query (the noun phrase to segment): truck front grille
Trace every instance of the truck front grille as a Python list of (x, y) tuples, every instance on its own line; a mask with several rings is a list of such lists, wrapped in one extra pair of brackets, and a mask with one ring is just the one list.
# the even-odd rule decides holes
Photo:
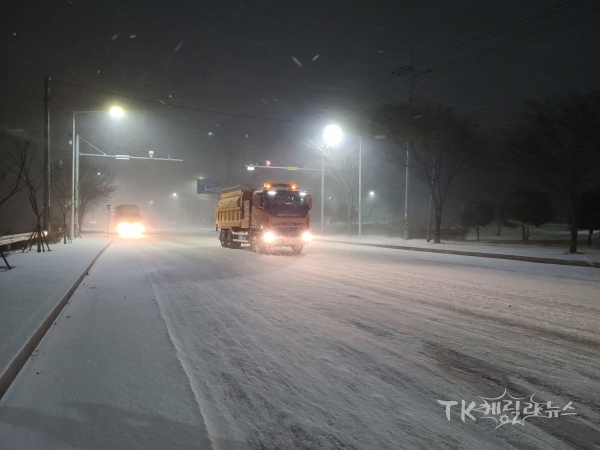
[(304, 229), (303, 227), (300, 227), (296, 225), (287, 226), (285, 225), (278, 225), (276, 229), (278, 234), (281, 236), (288, 237), (296, 237), (301, 236)]

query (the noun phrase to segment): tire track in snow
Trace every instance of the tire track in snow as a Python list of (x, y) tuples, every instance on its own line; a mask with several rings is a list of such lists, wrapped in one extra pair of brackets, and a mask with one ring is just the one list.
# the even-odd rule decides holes
[[(408, 261), (377, 261), (378, 251), (366, 260), (339, 257), (335, 252), (321, 251), (318, 259), (308, 251), (301, 259), (216, 248), (199, 239), (190, 246), (174, 243), (153, 246), (145, 262), (156, 277), (155, 282), (179, 352), (198, 398), (210, 432), (210, 420), (223, 419), (227, 429), (239, 429), (239, 437), (249, 448), (398, 448), (443, 447), (483, 448), (493, 442), (496, 449), (523, 445), (559, 447), (582, 443), (571, 439), (567, 421), (552, 432), (546, 425), (512, 428), (495, 437), (490, 435), (489, 424), (477, 422), (462, 428), (458, 422), (447, 422), (436, 398), (492, 396), (505, 386), (527, 393), (534, 391), (554, 401), (576, 398), (582, 414), (577, 428), (583, 436), (597, 429), (598, 415), (591, 407), (599, 389), (585, 373), (595, 373), (598, 368), (574, 341), (563, 342), (553, 329), (562, 322), (535, 319), (541, 308), (564, 308), (571, 323), (582, 319), (592, 344), (599, 342), (589, 324), (598, 308), (568, 294), (556, 283), (538, 291), (534, 287), (519, 295), (520, 278), (507, 285), (507, 273), (477, 268), (490, 282), (452, 278), (453, 272), (428, 266), (438, 276), (435, 280)], [(502, 300), (521, 306), (505, 316), (514, 318), (522, 312), (531, 312), (512, 326), (497, 319), (503, 314)], [(557, 293), (548, 305), (544, 296), (558, 286)], [(424, 431), (423, 424), (434, 423), (437, 429)], [(576, 334), (571, 325), (560, 331)], [(590, 291), (589, 283), (583, 283), (582, 292)], [(525, 330), (527, 324), (539, 327)]]

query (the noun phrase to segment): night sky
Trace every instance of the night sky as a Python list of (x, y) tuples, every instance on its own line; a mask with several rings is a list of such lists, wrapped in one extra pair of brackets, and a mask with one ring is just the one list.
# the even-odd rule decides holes
[[(410, 91), (410, 75), (401, 67), (409, 65), (414, 51), (414, 99), (446, 103), (459, 113), (474, 118), (483, 129), (492, 131), (514, 121), (525, 99), (540, 99), (568, 89), (584, 91), (600, 88), (600, 6), (597, 1), (522, 0), (464, 1), (425, 0), (418, 2), (392, 0), (356, 1), (187, 1), (3, 0), (0, 6), (0, 127), (10, 135), (33, 140), (43, 149), (44, 76), (52, 76), (51, 123), (51, 155), (70, 163), (69, 137), (73, 110), (100, 110), (118, 102), (127, 112), (118, 123), (98, 113), (77, 115), (77, 133), (106, 153), (145, 156), (150, 149), (157, 155), (184, 159), (184, 163), (93, 159), (115, 172), (120, 189), (112, 203), (167, 203), (172, 192), (193, 192), (196, 177), (215, 178), (235, 184), (262, 180), (265, 174), (248, 174), (243, 165), (271, 159), (275, 165), (306, 165), (318, 160), (302, 142), (320, 134), (325, 126), (334, 121), (349, 129), (370, 115), (374, 108), (386, 102), (406, 102)], [(316, 185), (312, 177), (294, 174), (309, 185)], [(91, 147), (82, 147), (83, 152), (95, 152)]]

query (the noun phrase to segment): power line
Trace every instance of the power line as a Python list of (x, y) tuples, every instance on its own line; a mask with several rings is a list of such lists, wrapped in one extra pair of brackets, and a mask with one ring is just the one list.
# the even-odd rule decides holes
[[(415, 63), (430, 62), (436, 60), (448, 55), (486, 41), (524, 26), (548, 17), (590, 0), (581, 0), (575, 4), (567, 5), (573, 1), (570, 0), (530, 16), (507, 25), (478, 37), (474, 38), (450, 48), (432, 57), (424, 58)], [(406, 72), (411, 67), (405, 65), (396, 69), (390, 74), (369, 86), (359, 93), (357, 98), (361, 98), (370, 91), (380, 85), (387, 83), (397, 76)], [(564, 6), (562, 9), (556, 9)]]
[[(434, 70), (440, 69), (479, 55), (516, 41), (546, 30), (584, 16), (590, 12), (578, 15), (553, 24), (543, 28), (541, 28), (516, 38), (488, 48), (456, 60), (450, 62), (446, 64), (436, 67)], [(405, 83), (391, 88), (380, 95), (381, 96), (385, 95), (392, 91), (400, 87)], [(596, 9), (591, 12), (598, 11), (598, 9)]]
[[(516, 38), (498, 45), (464, 57), (460, 59), (451, 62), (443, 65), (436, 68), (436, 70), (456, 63), (472, 57), (486, 52), (516, 41), (530, 36), (537, 33), (554, 27), (589, 14), (590, 13), (585, 13), (564, 20), (553, 24), (544, 28), (539, 29), (532, 32)], [(592, 11), (599, 11), (596, 9)]]
[[(509, 32), (543, 19), (576, 6), (590, 0), (582, 0), (576, 3), (534, 19), (533, 18), (539, 15), (560, 7), (568, 3), (573, 0), (570, 0), (554, 7), (513, 23), (500, 28), (477, 38), (472, 39), (449, 49), (437, 55), (420, 60), (418, 63), (427, 61), (430, 62), (461, 50), (486, 41)], [(517, 25), (522, 22), (524, 23)]]
[(221, 111), (176, 105), (160, 101), (155, 101), (129, 95), (118, 94), (110, 91), (98, 89), (72, 83), (65, 82), (53, 79), (53, 82), (69, 86), (91, 91), (139, 101), (164, 106), (168, 106), (174, 108), (215, 114), (227, 116), (272, 121), (293, 123), (314, 124), (314, 121), (305, 121), (289, 119), (265, 117), (233, 113)]

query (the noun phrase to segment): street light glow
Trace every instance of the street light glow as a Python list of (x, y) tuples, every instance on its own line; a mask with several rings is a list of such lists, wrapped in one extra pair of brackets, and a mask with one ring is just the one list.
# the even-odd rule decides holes
[(325, 128), (324, 133), (324, 138), (327, 144), (333, 146), (338, 145), (342, 141), (343, 135), (342, 131), (340, 127), (336, 125), (330, 125)]
[(116, 106), (112, 106), (109, 111), (111, 116), (117, 118), (122, 118), (124, 115), (124, 110), (120, 107)]

